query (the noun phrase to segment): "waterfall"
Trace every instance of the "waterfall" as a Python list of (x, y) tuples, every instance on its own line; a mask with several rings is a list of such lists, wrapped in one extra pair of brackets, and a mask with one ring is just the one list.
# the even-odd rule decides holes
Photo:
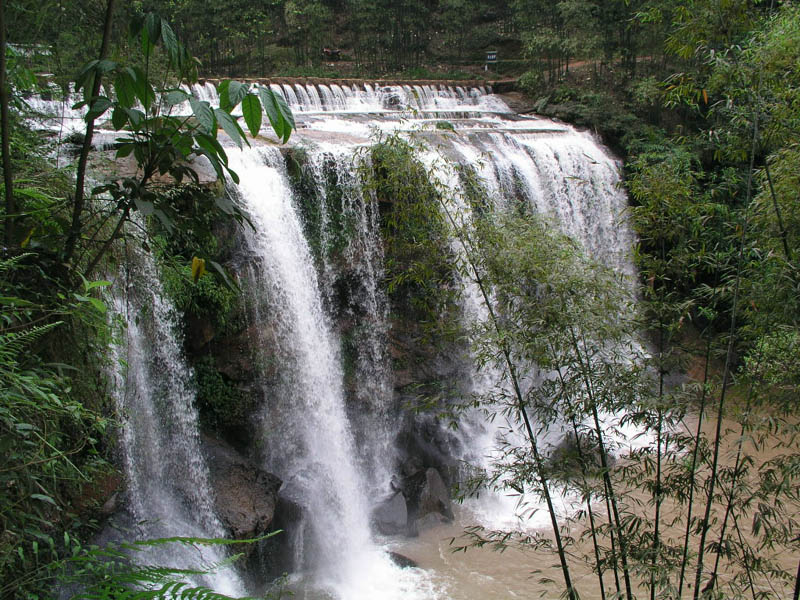
[[(282, 493), (303, 507), (304, 521), (295, 534), (295, 562), (304, 575), (305, 589), (319, 589), (338, 598), (436, 597), (447, 585), (419, 572), (397, 573), (380, 552), (381, 544), (370, 532), (368, 516), (393, 470), (393, 443), (400, 420), (392, 401), (388, 352), (387, 305), (380, 283), (383, 257), (378, 233), (377, 210), (357, 175), (366, 158), (356, 150), (369, 144), (372, 130), (418, 136), (432, 149), (420, 155), (441, 185), (458, 199), (461, 184), (456, 174), (456, 165), (472, 165), (499, 211), (523, 202), (530, 210), (547, 216), (598, 260), (624, 273), (633, 273), (629, 253), (633, 237), (620, 217), (627, 203), (619, 187), (618, 165), (589, 135), (547, 120), (514, 116), (500, 99), (478, 88), (415, 86), (354, 87), (297, 84), (272, 87), (295, 109), (305, 177), (303, 197), (293, 188), (286, 159), (276, 147), (258, 147), (231, 154), (231, 166), (240, 176), (240, 185), (228, 187), (250, 216), (254, 229), (246, 228), (237, 269), (247, 294), (251, 324), (262, 324), (260, 345), (277, 349), (278, 380), (263, 385), (264, 409), (260, 417), (265, 468), (278, 474), (285, 482)], [(474, 414), (465, 416), (458, 434), (465, 449), (459, 458), (485, 469), (492, 467), (499, 435), (515, 435), (518, 423), (497, 419), (490, 425)], [(517, 524), (513, 499), (492, 494), (470, 507), (486, 526)], [(486, 319), (486, 308), (473, 281), (462, 280), (464, 318), (474, 323)], [(498, 384), (500, 373), (486, 369), (469, 374), (469, 393), (480, 396)], [(346, 364), (344, 339), (360, 329), (342, 324), (354, 321), (361, 326), (356, 365)], [(463, 219), (470, 220), (468, 205), (456, 207)], [(355, 367), (357, 386), (345, 384)], [(448, 119), (450, 132), (441, 132), (441, 119)]]
[[(532, 134), (525, 132), (514, 135), (487, 132), (449, 141), (446, 151), (428, 152), (422, 157), (443, 190), (451, 190), (448, 199), (459, 226), (470, 227), (472, 211), (454, 165), (464, 165), (474, 168), (493, 211), (509, 211), (520, 205), (533, 212), (548, 218), (581, 247), (592, 259), (630, 277), (635, 273), (630, 254), (634, 239), (632, 232), (625, 224), (623, 214), (628, 202), (620, 187), (619, 165), (587, 134), (566, 127), (559, 132)], [(492, 472), (500, 458), (499, 448), (504, 441), (516, 446), (526, 446), (527, 442), (520, 423), (490, 405), (482, 410), (469, 410), (462, 419), (459, 434), (464, 450), (459, 458), (486, 472)], [(539, 501), (509, 490), (500, 490), (495, 493), (485, 493), (466, 503), (483, 525), (493, 529), (528, 529), (549, 526), (549, 518), (545, 510), (530, 515), (530, 507), (543, 506)], [(486, 300), (468, 271), (461, 276), (462, 308), (466, 325), (487, 323), (489, 318)], [(490, 364), (471, 371), (469, 386), (473, 397), (484, 398), (505, 386), (500, 369)], [(565, 513), (579, 499), (555, 497), (560, 510)], [(544, 433), (541, 443), (559, 442), (559, 432)], [(455, 255), (463, 255), (465, 249), (453, 239)]]
[[(519, 208), (545, 215), (595, 259), (626, 275), (635, 273), (629, 254), (634, 237), (621, 216), (627, 202), (619, 186), (619, 165), (588, 133), (533, 115), (515, 115), (501, 99), (484, 86), (314, 83), (271, 83), (294, 111), (298, 126), (287, 152), (261, 138), (249, 150), (225, 149), (241, 183), (225, 186), (250, 218), (242, 228), (232, 268), (243, 289), (248, 331), (255, 332), (254, 351), (261, 371), (254, 454), (284, 482), (280, 495), (300, 507), (300, 521), (290, 530), (294, 569), (289, 585), (301, 598), (346, 600), (432, 599), (449, 597), (449, 577), (421, 569), (399, 569), (385, 553), (401, 542), (375, 534), (369, 526), (372, 509), (387, 496), (400, 459), (396, 442), (405, 422), (393, 381), (390, 346), (390, 306), (383, 286), (384, 260), (377, 200), (362, 184), (360, 169), (370, 167), (367, 149), (377, 137), (397, 134), (428, 145), (418, 154), (467, 227), (472, 216), (457, 172), (459, 165), (472, 167), (496, 211)], [(126, 325), (123, 343), (115, 348), (119, 365), (117, 403), (123, 422), (121, 445), (135, 518), (142, 521), (143, 535), (215, 537), (225, 534), (214, 513), (208, 473), (200, 453), (191, 372), (182, 357), (171, 305), (164, 299), (155, 266), (139, 255), (125, 276), (128, 288), (114, 302)], [(514, 434), (519, 424), (498, 417), (491, 423), (475, 411), (463, 416), (455, 434), (460, 449), (452, 458), (491, 470), (500, 437)], [(539, 521), (518, 521), (513, 498), (491, 494), (467, 506), (476, 520), (487, 526), (539, 526)], [(474, 366), (465, 352), (461, 390), (465, 396), (481, 396), (501, 383), (500, 372)], [(474, 281), (461, 276), (461, 310), (465, 328), (487, 321), (486, 305)], [(153, 554), (152, 562), (214, 564), (225, 556), (213, 547), (202, 551), (182, 548), (179, 556)], [(227, 567), (200, 580), (221, 593), (240, 594), (246, 591), (233, 569)], [(217, 106), (219, 99), (213, 84), (193, 85), (194, 95)], [(302, 184), (290, 170), (294, 155), (301, 157)], [(174, 107), (175, 114), (189, 113), (188, 104)], [(269, 138), (266, 122), (261, 136)]]
[(231, 156), (231, 166), (239, 173), (240, 183), (234, 189), (251, 218), (253, 230), (246, 230), (239, 270), (249, 295), (250, 317), (254, 323), (270, 323), (270, 327), (261, 329), (262, 343), (276, 347), (281, 365), (278, 384), (264, 390), (265, 408), (261, 417), (265, 466), (284, 480), (283, 495), (303, 507), (304, 523), (296, 558), (301, 569), (308, 574), (306, 587), (349, 599), (433, 597), (419, 594), (424, 588), (424, 574), (399, 570), (371, 539), (366, 478), (355, 457), (357, 449), (346, 407), (339, 345), (326, 312), (318, 276), (280, 152), (273, 148), (259, 148)]
[[(122, 424), (121, 447), (129, 497), (129, 509), (137, 525), (135, 535), (141, 539), (172, 537), (218, 538), (226, 535), (214, 512), (208, 470), (200, 450), (192, 374), (183, 357), (174, 310), (164, 295), (155, 263), (150, 255), (140, 252), (133, 255), (126, 270), (121, 274), (114, 299), (114, 311), (124, 322), (120, 342), (112, 347), (115, 388), (114, 397)], [(136, 556), (143, 562), (186, 569), (210, 567), (227, 559), (223, 548), (169, 544), (155, 547)], [(225, 594), (244, 594), (244, 589), (234, 569), (229, 565), (195, 579), (194, 583), (211, 587)]]
[[(461, 184), (455, 173), (458, 165), (472, 165), (499, 211), (523, 204), (531, 211), (547, 216), (595, 258), (621, 272), (633, 274), (629, 253), (634, 238), (621, 217), (627, 201), (619, 189), (619, 165), (587, 134), (545, 119), (513, 115), (501, 99), (480, 88), (386, 85), (368, 86), (294, 84), (271, 87), (286, 98), (299, 120), (294, 146), (301, 148), (305, 177), (303, 197), (294, 189), (285, 158), (277, 148), (262, 146), (231, 154), (231, 165), (241, 178), (239, 186), (228, 185), (252, 219), (253, 229), (245, 228), (237, 269), (248, 298), (249, 320), (260, 332), (260, 346), (276, 349), (278, 379), (263, 382), (264, 411), (259, 415), (265, 468), (284, 479), (283, 495), (303, 507), (303, 521), (294, 537), (295, 564), (303, 575), (300, 587), (341, 598), (437, 597), (448, 585), (421, 571), (399, 571), (389, 564), (369, 526), (368, 515), (386, 489), (396, 461), (393, 444), (401, 418), (392, 398), (388, 350), (387, 301), (380, 287), (383, 260), (376, 207), (357, 175), (366, 158), (356, 150), (370, 144), (375, 131), (415, 136), (431, 148), (421, 155), (443, 188), (458, 198)], [(475, 413), (464, 417), (458, 434), (464, 452), (457, 457), (483, 469), (491, 468), (500, 436), (516, 436), (517, 422), (498, 419), (489, 424)], [(484, 525), (519, 525), (513, 499), (490, 494), (470, 507)], [(474, 283), (464, 277), (462, 300), (464, 318), (472, 323), (486, 320), (486, 309)], [(472, 369), (467, 382), (468, 393), (481, 396), (498, 384), (500, 372)], [(357, 339), (355, 362), (347, 354), (347, 339)], [(468, 220), (469, 208), (462, 204), (457, 210)]]
[(304, 198), (305, 203), (316, 203), (310, 208), (317, 213), (316, 231), (309, 232), (318, 242), (318, 269), (321, 275), (320, 288), (325, 301), (326, 313), (347, 329), (340, 335), (345, 357), (348, 385), (348, 417), (353, 422), (360, 470), (366, 477), (368, 489), (376, 494), (389, 481), (395, 455), (390, 432), (392, 417), (392, 403), (391, 366), (388, 354), (388, 302), (382, 286), (384, 258), (380, 234), (377, 202), (363, 191), (358, 172), (360, 166), (364, 166), (362, 157), (354, 156), (351, 148), (323, 146), (309, 152), (306, 170), (313, 183), (313, 198)]

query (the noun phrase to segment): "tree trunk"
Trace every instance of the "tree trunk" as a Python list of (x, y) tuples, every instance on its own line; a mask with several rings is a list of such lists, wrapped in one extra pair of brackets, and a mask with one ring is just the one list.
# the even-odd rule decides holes
[(7, 82), (6, 63), (5, 12), (5, 0), (0, 0), (0, 124), (2, 140), (2, 163), (4, 186), (5, 214), (5, 245), (8, 249), (13, 246), (15, 239), (14, 222), (17, 209), (13, 193), (13, 180), (11, 164), (10, 147), (9, 114), (8, 110), (9, 98)]
[[(63, 260), (67, 263), (71, 260), (74, 253), (76, 244), (81, 232), (81, 217), (85, 203), (84, 187), (89, 153), (91, 149), (94, 127), (94, 119), (87, 121), (86, 133), (77, 166), (75, 194), (71, 227), (64, 247)], [(114, 4), (115, 0), (108, 0), (106, 9), (103, 36), (99, 53), (99, 60), (104, 60), (108, 54), (110, 43)], [(91, 94), (92, 98), (98, 96), (101, 88), (101, 78), (98, 73), (94, 79)]]

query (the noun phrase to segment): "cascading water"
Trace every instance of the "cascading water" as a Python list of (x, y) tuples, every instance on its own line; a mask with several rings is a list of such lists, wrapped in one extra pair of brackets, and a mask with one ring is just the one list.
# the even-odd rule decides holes
[[(121, 276), (114, 301), (115, 312), (124, 320), (125, 326), (121, 333), (121, 342), (112, 348), (115, 386), (115, 399), (122, 424), (121, 446), (129, 495), (129, 509), (137, 525), (134, 534), (137, 538), (151, 539), (167, 537), (214, 538), (224, 537), (224, 531), (214, 512), (208, 472), (200, 447), (192, 374), (183, 357), (173, 308), (164, 295), (154, 262), (149, 254), (140, 253), (133, 256)], [(207, 568), (226, 560), (223, 548), (169, 544), (155, 547), (135, 557), (141, 562), (187, 569)], [(244, 594), (244, 589), (233, 567), (227, 565), (195, 579), (195, 584), (208, 586), (227, 594)]]
[[(240, 271), (249, 291), (252, 323), (269, 322), (267, 342), (279, 349), (280, 383), (265, 391), (267, 408), (263, 416), (266, 466), (286, 481), (283, 493), (304, 507), (305, 523), (295, 548), (310, 583), (340, 598), (375, 597), (433, 597), (451, 586), (447, 577), (399, 576), (378, 554), (367, 523), (376, 488), (391, 469), (392, 452), (374, 452), (393, 445), (392, 410), (379, 410), (391, 401), (385, 387), (386, 374), (374, 372), (386, 362), (385, 316), (379, 291), (380, 251), (376, 242), (377, 222), (356, 176), (358, 162), (351, 157), (358, 147), (368, 145), (375, 131), (413, 135), (437, 148), (436, 157), (448, 165), (438, 176), (446, 189), (457, 190), (459, 182), (442, 174), (460, 163), (474, 166), (499, 209), (522, 201), (534, 211), (547, 215), (596, 258), (627, 274), (632, 272), (628, 251), (633, 238), (619, 217), (626, 204), (624, 194), (617, 189), (619, 167), (588, 135), (549, 120), (514, 116), (502, 101), (483, 90), (413, 86), (357, 86), (272, 85), (292, 106), (299, 124), (295, 144), (305, 152), (315, 198), (313, 232), (301, 222), (299, 199), (293, 194), (284, 158), (277, 149), (260, 147), (231, 157), (231, 163), (242, 179), (237, 191), (256, 228), (247, 237)], [(345, 315), (337, 313), (336, 286), (341, 284), (341, 265), (331, 260), (325, 249), (338, 242), (329, 235), (332, 220), (349, 221), (348, 264), (361, 263), (350, 276), (360, 282), (360, 308)], [(356, 390), (345, 390), (340, 337), (334, 322), (356, 318), (378, 332), (369, 342)], [(463, 455), (484, 468), (491, 462), (499, 430), (499, 420), (492, 426), (465, 422), (461, 438), (468, 450)], [(474, 508), (487, 525), (511, 523), (515, 503), (496, 499)], [(464, 313), (468, 319), (486, 319), (480, 296), (465, 280)], [(379, 405), (366, 411), (388, 426), (374, 427), (352, 407), (378, 389)], [(472, 372), (473, 393), (479, 394), (497, 383), (498, 372)]]
[[(491, 133), (470, 136), (469, 140), (454, 140), (447, 145), (446, 158), (438, 152), (429, 152), (423, 157), (442, 189), (451, 190), (446, 200), (458, 226), (470, 229), (472, 210), (454, 165), (465, 165), (474, 168), (493, 211), (506, 211), (522, 206), (549, 219), (596, 261), (629, 276), (634, 273), (630, 252), (634, 237), (621, 216), (628, 203), (619, 185), (618, 165), (587, 135), (568, 128), (555, 135), (515, 135)], [(464, 451), (460, 459), (488, 473), (495, 471), (501, 459), (500, 447), (505, 444), (519, 447), (527, 444), (522, 424), (483, 399), (484, 410), (471, 410), (461, 419), (460, 434)], [(544, 508), (538, 501), (511, 490), (500, 490), (496, 493), (486, 492), (467, 503), (478, 520), (489, 529), (509, 530), (547, 527), (550, 519), (544, 509), (534, 513), (531, 508)], [(487, 301), (469, 269), (465, 268), (461, 276), (463, 315), (468, 328), (471, 324), (489, 325)], [(500, 368), (490, 364), (470, 372), (471, 397), (485, 399), (502, 389), (510, 394)], [(563, 432), (549, 431), (539, 433), (541, 445), (560, 442)], [(565, 514), (578, 499), (556, 497), (561, 512)], [(453, 239), (454, 252), (466, 263), (463, 245)], [(535, 373), (536, 367), (531, 365), (529, 371), (536, 377)]]
[[(368, 190), (363, 189), (357, 172), (367, 158), (355, 154), (377, 136), (395, 133), (421, 140), (437, 151), (420, 157), (430, 165), (445, 164), (434, 176), (457, 197), (460, 184), (454, 165), (471, 165), (498, 209), (521, 203), (553, 220), (593, 257), (626, 274), (634, 272), (627, 254), (634, 237), (619, 216), (625, 206), (615, 162), (589, 135), (543, 118), (516, 115), (486, 87), (413, 85), (273, 83), (272, 89), (283, 96), (294, 111), (298, 127), (291, 144), (305, 153), (313, 207), (309, 208), (293, 189), (286, 158), (277, 147), (259, 142), (246, 151), (230, 150), (230, 165), (240, 175), (240, 185), (227, 184), (251, 218), (253, 227), (245, 226), (235, 269), (247, 295), (248, 316), (258, 347), (274, 350), (263, 370), (278, 373), (263, 380), (259, 448), (265, 467), (283, 479), (282, 495), (302, 507), (302, 521), (292, 534), (297, 574), (292, 585), (304, 598), (369, 599), (483, 598), (488, 591), (437, 552), (449, 571), (436, 572), (396, 567), (383, 551), (404, 542), (373, 536), (369, 521), (372, 508), (387, 492), (396, 461), (395, 440), (401, 420), (393, 393), (388, 343), (389, 322), (387, 300), (381, 286), (383, 273), (378, 210)], [(152, 265), (138, 266), (130, 275), (147, 285), (134, 285), (116, 306), (127, 322), (127, 344), (117, 351), (127, 356), (128, 369), (119, 387), (120, 412), (125, 418), (122, 443), (136, 517), (153, 524), (147, 533), (204, 537), (222, 535), (222, 529), (213, 512), (207, 471), (200, 457), (189, 370), (183, 362), (173, 330), (172, 311), (162, 296)], [(463, 421), (460, 436), (465, 450), (458, 458), (489, 468), (501, 428), (515, 429), (513, 423), (487, 425), (474, 418)], [(509, 522), (515, 502), (496, 499), (472, 508), (485, 525)], [(463, 313), (466, 320), (486, 321), (486, 311), (477, 288), (464, 278)], [(467, 387), (478, 396), (497, 384), (500, 374), (468, 367)], [(237, 594), (243, 591), (237, 576), (229, 568), (204, 580), (218, 591)], [(218, 104), (216, 88), (208, 83), (191, 88), (197, 97)], [(211, 549), (201, 560), (215, 563), (223, 557)], [(148, 319), (136, 319), (139, 311), (148, 310)]]
[(246, 233), (240, 273), (250, 294), (251, 321), (272, 323), (269, 342), (277, 351), (281, 365), (277, 386), (265, 392), (266, 407), (262, 416), (266, 467), (284, 479), (283, 495), (304, 508), (304, 528), (296, 547), (298, 564), (309, 576), (302, 584), (306, 594), (327, 594), (337, 598), (413, 598), (424, 589), (422, 573), (401, 572), (371, 540), (365, 478), (358, 464), (353, 434), (346, 410), (339, 346), (323, 307), (323, 298), (309, 245), (306, 241), (281, 154), (276, 149), (260, 148), (231, 158), (231, 166), (239, 173), (240, 183), (236, 189), (254, 227)]
[[(391, 441), (392, 403), (391, 367), (388, 352), (388, 302), (381, 285), (383, 277), (383, 257), (377, 203), (364, 193), (358, 173), (364, 159), (353, 155), (352, 148), (323, 145), (308, 153), (305, 173), (313, 182), (313, 197), (303, 199), (307, 206), (306, 231), (317, 243), (317, 260), (325, 309), (334, 321), (347, 328), (340, 336), (344, 354), (350, 362), (346, 388), (348, 417), (353, 425), (359, 468), (366, 480), (368, 489), (378, 492), (389, 481), (395, 454)], [(309, 213), (315, 214), (317, 219), (308, 219)]]

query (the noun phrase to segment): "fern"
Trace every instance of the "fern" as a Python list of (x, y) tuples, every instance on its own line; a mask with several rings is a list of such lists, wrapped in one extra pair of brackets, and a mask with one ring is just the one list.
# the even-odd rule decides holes
[[(240, 558), (242, 554), (236, 555), (227, 560), (203, 569), (188, 569), (149, 565), (139, 565), (135, 563), (136, 553), (149, 547), (173, 544), (190, 545), (231, 545), (256, 542), (272, 536), (275, 532), (259, 538), (244, 540), (233, 540), (213, 538), (172, 537), (138, 541), (100, 548), (94, 547), (83, 549), (75, 556), (64, 562), (64, 570), (70, 574), (61, 578), (63, 583), (82, 586), (82, 591), (72, 596), (73, 600), (234, 600), (229, 596), (216, 592), (204, 586), (199, 586), (187, 581), (195, 577), (208, 574)], [(252, 600), (246, 597), (238, 600)]]
[(31, 327), (22, 331), (0, 334), (0, 364), (5, 369), (9, 363), (16, 364), (16, 357), (26, 348), (63, 323), (61, 320), (55, 322)]

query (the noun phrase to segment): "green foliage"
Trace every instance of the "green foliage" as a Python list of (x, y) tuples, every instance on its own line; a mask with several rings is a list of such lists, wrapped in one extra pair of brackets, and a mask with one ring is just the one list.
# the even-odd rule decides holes
[(224, 432), (236, 430), (241, 427), (243, 423), (247, 423), (258, 403), (258, 398), (254, 394), (245, 395), (217, 369), (216, 363), (213, 357), (207, 355), (194, 362), (193, 366), (196, 378), (197, 392), (196, 402), (203, 427), (211, 430)]
[[(116, 141), (116, 159), (134, 156), (138, 169), (135, 175), (112, 180), (94, 189), (93, 194), (109, 194), (114, 201), (114, 211), (103, 219), (116, 219), (114, 230), (89, 261), (86, 270), (90, 273), (122, 232), (122, 227), (133, 212), (155, 217), (167, 231), (176, 227), (166, 196), (159, 194), (153, 178), (168, 175), (179, 184), (186, 178), (198, 183), (198, 177), (191, 163), (192, 156), (205, 156), (221, 180), (227, 175), (238, 182), (238, 176), (227, 168), (227, 155), (216, 136), (220, 127), (239, 148), (248, 140), (232, 111), (241, 104), (244, 122), (254, 137), (260, 130), (263, 110), (279, 139), (286, 142), (295, 126), (293, 117), (283, 98), (268, 87), (225, 80), (219, 86), (220, 108), (213, 108), (208, 102), (197, 98), (184, 87), (197, 81), (197, 65), (167, 22), (152, 12), (133, 22), (131, 29), (132, 37), (140, 42), (144, 58), (143, 65), (123, 63), (106, 59), (89, 61), (76, 78), (76, 90), (84, 89), (84, 100), (77, 105), (88, 105), (87, 123), (110, 111), (112, 126), (122, 134)], [(162, 86), (155, 87), (149, 70), (151, 58), (158, 44), (163, 47), (169, 69)], [(76, 198), (71, 233), (65, 246), (65, 258), (70, 260), (83, 209), (82, 200)], [(91, 96), (97, 82), (105, 77), (112, 78), (115, 97)], [(219, 198), (216, 205), (222, 212), (241, 222), (245, 217), (235, 204)], [(172, 107), (188, 102), (194, 119), (172, 115)]]
[[(286, 153), (286, 163), (293, 187), (300, 201), (300, 205), (306, 236), (316, 260), (321, 264), (343, 261), (343, 255), (356, 235), (357, 217), (348, 205), (348, 194), (359, 193), (352, 188), (354, 181), (342, 180), (336, 166), (335, 159), (324, 159), (319, 173), (315, 173), (313, 167), (307, 163), (307, 156), (303, 149), (295, 148)], [(321, 185), (316, 181), (316, 177), (321, 177)]]
[(389, 137), (378, 141), (370, 150), (370, 162), (362, 173), (367, 190), (375, 195), (381, 210), (381, 228), (384, 241), (386, 285), (393, 307), (407, 318), (428, 326), (434, 326), (441, 316), (452, 310), (453, 294), (453, 277), (448, 244), (448, 227), (439, 207), (439, 191), (433, 183), (427, 170), (416, 158), (412, 146), (397, 137)]
[(97, 410), (82, 402), (69, 375), (80, 376), (67, 365), (45, 362), (40, 355), (50, 339), (69, 334), (70, 327), (65, 321), (83, 322), (87, 327), (103, 327), (105, 306), (94, 294), (105, 282), (86, 283), (80, 293), (59, 294), (56, 301), (41, 290), (41, 272), (30, 254), (0, 261), (0, 371), (0, 520), (4, 533), (0, 541), (0, 594), (4, 597), (40, 597), (48, 594), (53, 575), (49, 564), (60, 559), (68, 549), (61, 541), (63, 532), (81, 532), (87, 526), (85, 509), (99, 499), (90, 492), (92, 484), (110, 469), (99, 451), (110, 422)]
[(239, 305), (238, 293), (229, 287), (219, 278), (211, 276), (202, 276), (195, 281), (192, 274), (190, 265), (173, 265), (172, 272), (167, 275), (165, 283), (166, 291), (173, 301), (176, 308), (194, 323), (198, 321), (210, 323), (216, 334), (225, 334), (238, 324), (237, 319), (237, 309)]
[(284, 4), (284, 19), (296, 53), (296, 64), (302, 65), (312, 61), (316, 63), (321, 57), (320, 49), (329, 42), (330, 34), (329, 32), (333, 15), (331, 9), (322, 2), (315, 0), (286, 0)]
[[(163, 548), (178, 545), (197, 547), (256, 543), (276, 534), (272, 533), (260, 538), (234, 541), (219, 539), (176, 537), (147, 540), (130, 543), (110, 544), (104, 547), (83, 546), (75, 539), (65, 535), (64, 541), (70, 551), (68, 558), (47, 565), (48, 570), (57, 573), (59, 583), (81, 590), (70, 597), (75, 600), (137, 599), (158, 600), (234, 600), (227, 596), (191, 582), (194, 578), (213, 572), (217, 569), (241, 558), (241, 553), (220, 564), (205, 565), (195, 568), (180, 568), (142, 564), (136, 560), (137, 555), (153, 547)], [(253, 600), (248, 597), (239, 600)], [(268, 593), (265, 598), (273, 597)]]
[(474, 74), (463, 71), (447, 71), (445, 72), (435, 71), (425, 67), (416, 67), (402, 71), (398, 74), (398, 78), (407, 79), (434, 80), (470, 80), (479, 79)]
[[(216, 192), (200, 186), (187, 185), (171, 188), (164, 193), (164, 202), (169, 204), (177, 228), (168, 230), (159, 223), (155, 224), (152, 242), (164, 265), (165, 290), (172, 300), (175, 307), (194, 323), (207, 322), (217, 334), (227, 334), (238, 325), (238, 289), (229, 277), (222, 264), (231, 250), (230, 223), (220, 222), (216, 211), (223, 207), (230, 207), (230, 201)], [(192, 267), (198, 258), (202, 256), (207, 273), (195, 279)]]

